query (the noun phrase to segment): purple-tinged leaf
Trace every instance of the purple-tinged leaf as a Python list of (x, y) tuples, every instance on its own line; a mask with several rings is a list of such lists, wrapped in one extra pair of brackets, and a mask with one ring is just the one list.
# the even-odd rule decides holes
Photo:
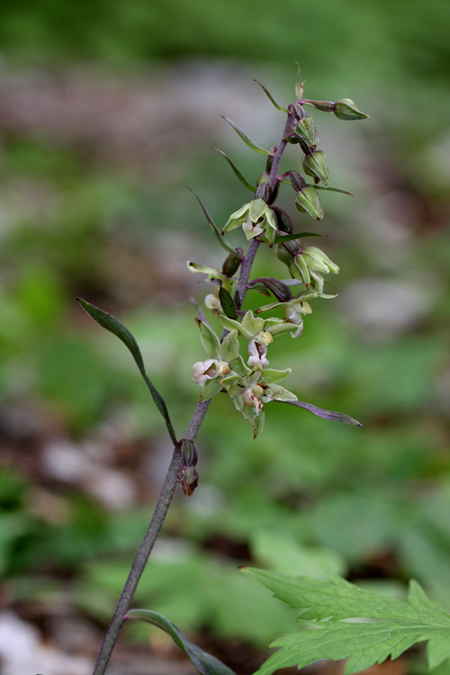
[(268, 296), (266, 289), (272, 292), (275, 297), (281, 302), (289, 302), (292, 298), (292, 293), (288, 286), (287, 286), (280, 280), (270, 277), (259, 277), (261, 278), (256, 278), (248, 284), (248, 288), (253, 288)]
[(308, 403), (300, 401), (279, 401), (279, 402), (303, 408), (324, 419), (334, 421), (345, 423), (353, 426), (360, 427), (364, 426), (359, 422), (350, 416), (337, 412), (329, 411)]

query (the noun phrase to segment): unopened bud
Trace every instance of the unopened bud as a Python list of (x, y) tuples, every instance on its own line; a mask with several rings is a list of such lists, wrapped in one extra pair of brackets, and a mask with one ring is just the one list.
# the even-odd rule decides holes
[(321, 150), (316, 150), (304, 157), (303, 163), (303, 167), (306, 173), (309, 175), (319, 179), (324, 185), (328, 185), (328, 166), (325, 153)]
[(257, 199), (261, 199), (265, 202), (268, 203), (270, 196), (270, 190), (268, 185), (267, 182), (261, 182), (258, 186), (256, 192), (255, 198)]
[(222, 267), (222, 273), (227, 277), (231, 278), (238, 270), (241, 263), (241, 258), (234, 254), (232, 252), (225, 260)]
[(296, 192), (299, 192), (303, 190), (306, 186), (306, 182), (303, 177), (299, 172), (295, 171), (290, 171), (289, 174), (289, 178), (292, 186)]
[(272, 207), (272, 211), (273, 211), (276, 217), (277, 224), (278, 230), (290, 234), (293, 232), (293, 224), (292, 220), (287, 212), (282, 209), (278, 207)]
[(195, 466), (198, 460), (198, 456), (197, 451), (193, 442), (189, 439), (183, 438), (179, 443), (182, 465), (188, 466), (189, 465)]
[(336, 103), (336, 107), (334, 113), (337, 118), (343, 120), (349, 120), (347, 121), (366, 119), (370, 117), (358, 109), (354, 102), (351, 99), (345, 98), (340, 100)]
[(295, 200), (295, 204), (298, 210), (301, 212), (307, 213), (315, 219), (320, 221), (323, 217), (323, 212), (318, 192), (313, 186), (307, 186), (297, 193)]
[(340, 269), (338, 265), (331, 260), (322, 250), (315, 246), (311, 246), (304, 249), (303, 253), (307, 255), (314, 263), (310, 266), (314, 269), (328, 273), (330, 272), (335, 274), (339, 273)]
[(179, 444), (181, 459), (181, 466), (178, 473), (178, 479), (181, 485), (183, 492), (186, 496), (192, 496), (198, 484), (199, 477), (195, 467), (198, 460), (198, 455), (194, 443), (188, 439), (182, 439)]
[(296, 134), (306, 143), (308, 147), (316, 147), (318, 140), (316, 134), (316, 127), (313, 119), (311, 116), (307, 116), (299, 121), (296, 127)]

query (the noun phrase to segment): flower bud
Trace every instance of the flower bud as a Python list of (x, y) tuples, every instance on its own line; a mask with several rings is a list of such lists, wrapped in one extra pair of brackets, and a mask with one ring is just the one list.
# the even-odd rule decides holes
[(345, 98), (340, 100), (336, 103), (336, 107), (334, 111), (335, 116), (339, 119), (352, 121), (353, 120), (367, 119), (369, 116), (358, 109), (354, 102), (351, 99)]
[(234, 254), (232, 252), (225, 260), (222, 267), (222, 273), (227, 277), (231, 278), (238, 270), (241, 263), (241, 258)]
[(289, 174), (289, 178), (292, 186), (296, 192), (300, 192), (302, 190), (306, 187), (306, 182), (303, 177), (299, 172), (295, 171), (290, 171)]
[(256, 199), (262, 199), (266, 204), (269, 200), (270, 196), (270, 190), (268, 185), (267, 182), (261, 182), (258, 186), (256, 192), (256, 196), (255, 194)]
[(296, 134), (306, 143), (308, 147), (312, 148), (316, 146), (318, 141), (316, 134), (316, 127), (313, 119), (311, 116), (307, 116), (299, 121), (296, 127)]
[(303, 166), (305, 173), (321, 180), (324, 185), (328, 185), (328, 166), (325, 154), (322, 150), (316, 150), (304, 157)]
[(290, 234), (293, 232), (293, 224), (292, 220), (287, 212), (282, 209), (278, 207), (272, 207), (272, 211), (274, 212), (276, 219), (278, 230)]
[(220, 310), (221, 306), (219, 298), (215, 295), (211, 293), (206, 295), (204, 301), (206, 307), (211, 310)]
[(304, 249), (303, 253), (307, 255), (313, 262), (310, 266), (314, 269), (328, 273), (330, 272), (335, 274), (339, 273), (340, 269), (338, 265), (333, 262), (322, 250), (315, 246), (311, 246)]
[(195, 467), (198, 460), (197, 452), (194, 443), (190, 440), (185, 438), (180, 441), (179, 446), (181, 457), (181, 466), (178, 473), (178, 481), (180, 482), (183, 492), (187, 496), (192, 496), (198, 484), (199, 477)]
[(295, 200), (295, 205), (300, 212), (307, 213), (315, 219), (320, 221), (323, 217), (323, 212), (318, 192), (313, 186), (307, 186), (297, 193)]

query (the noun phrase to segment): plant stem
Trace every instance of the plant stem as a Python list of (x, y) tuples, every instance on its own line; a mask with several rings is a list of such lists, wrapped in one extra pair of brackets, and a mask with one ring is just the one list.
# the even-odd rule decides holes
[[(133, 598), (140, 579), (144, 570), (151, 552), (159, 535), (176, 488), (178, 471), (181, 465), (181, 456), (178, 448), (174, 448), (172, 459), (150, 524), (140, 548), (134, 560), (128, 577), (121, 595), (112, 620), (105, 637), (92, 675), (104, 675), (114, 647)], [(194, 441), (209, 407), (210, 401), (198, 402), (186, 432), (185, 438)]]
[[(116, 642), (151, 552), (160, 533), (178, 482), (178, 473), (181, 466), (181, 457), (178, 447), (175, 446), (170, 465), (148, 529), (134, 561), (103, 643), (92, 675), (104, 675)], [(241, 309), (248, 287), (248, 283), (252, 266), (260, 243), (257, 238), (253, 238), (250, 242), (246, 255), (241, 265), (239, 277), (234, 298), (236, 308)], [(290, 131), (295, 117), (289, 112), (283, 136), (274, 157), (269, 179), (269, 187), (273, 190), (278, 182), (278, 171), (282, 155), (286, 145), (284, 138)], [(203, 421), (211, 401), (198, 402), (186, 431), (185, 438), (194, 442)]]

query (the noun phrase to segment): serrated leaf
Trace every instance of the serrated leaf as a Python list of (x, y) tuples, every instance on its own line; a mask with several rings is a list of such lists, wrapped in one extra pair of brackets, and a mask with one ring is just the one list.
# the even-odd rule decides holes
[[(335, 578), (326, 581), (304, 577), (296, 577), (244, 567), (244, 572), (270, 589), (279, 599), (300, 611), (299, 619), (313, 621), (317, 630), (310, 630), (284, 636), (270, 646), (282, 648), (260, 667), (257, 675), (269, 675), (280, 668), (296, 665), (300, 668), (322, 658), (334, 660), (348, 659), (344, 674), (350, 675), (385, 660), (390, 656), (394, 659), (416, 642), (428, 640), (428, 656), (430, 669), (450, 658), (450, 615), (438, 605), (430, 601), (417, 583), (412, 581), (407, 603), (401, 602), (374, 592), (361, 589), (343, 579)], [(345, 622), (346, 619), (360, 619), (364, 616), (369, 622)]]
[(199, 197), (191, 188), (187, 186), (188, 188), (198, 201), (217, 239), (222, 247), (228, 252), (241, 257), (228, 243), (217, 227), (213, 220), (202, 201)]
[(208, 356), (212, 359), (219, 359), (220, 347), (220, 341), (218, 337), (212, 329), (206, 324), (202, 322), (198, 319), (195, 320), (200, 330), (200, 334), (202, 343)]
[(308, 403), (300, 401), (282, 401), (288, 404), (297, 406), (307, 410), (311, 412), (317, 416), (327, 420), (340, 422), (348, 424), (354, 426), (358, 427), (362, 427), (363, 425), (355, 419), (347, 415), (337, 412), (326, 410)]
[(236, 320), (237, 318), (237, 313), (235, 305), (233, 299), (228, 291), (222, 286), (221, 286), (219, 290), (219, 298), (221, 306), (224, 312), (228, 318)]
[(220, 347), (220, 359), (227, 362), (234, 361), (239, 355), (239, 343), (237, 335), (238, 334), (236, 328), (226, 335)]
[(198, 672), (202, 675), (235, 675), (233, 671), (215, 657), (201, 649), (193, 643), (171, 622), (167, 618), (160, 614), (150, 610), (137, 609), (129, 611), (126, 618), (129, 619), (140, 620), (158, 627), (171, 636), (174, 641), (188, 657)]
[(249, 183), (240, 172), (232, 161), (221, 149), (215, 148), (215, 150), (221, 154), (227, 161), (231, 167), (233, 171), (242, 184), (249, 190), (254, 193), (256, 192), (256, 188)]
[(270, 93), (263, 84), (258, 81), (258, 80), (254, 79), (254, 80), (263, 90), (266, 95), (277, 109), (282, 112), (288, 113), (287, 109), (281, 107), (274, 99)]
[(225, 121), (227, 121), (241, 138), (248, 147), (261, 154), (270, 156), (271, 154), (270, 152), (262, 148), (254, 143), (238, 126), (229, 119), (223, 116), (222, 116)]
[(120, 339), (130, 351), (143, 378), (146, 383), (155, 404), (165, 421), (170, 436), (174, 444), (177, 445), (177, 440), (173, 426), (171, 422), (165, 401), (147, 376), (141, 352), (136, 340), (128, 328), (117, 319), (105, 311), (80, 298), (76, 298), (79, 304), (97, 323)]

